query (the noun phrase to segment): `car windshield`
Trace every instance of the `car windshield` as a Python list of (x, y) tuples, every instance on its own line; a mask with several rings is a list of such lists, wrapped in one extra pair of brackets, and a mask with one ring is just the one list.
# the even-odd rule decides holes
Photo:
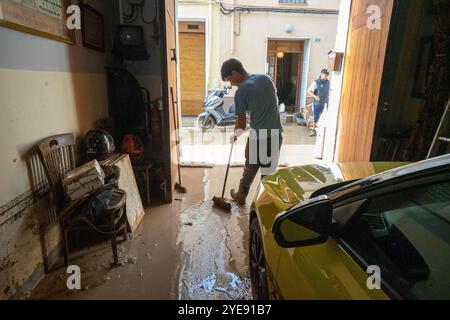
[(390, 284), (404, 297), (408, 299), (450, 299), (450, 276), (448, 268), (450, 264), (450, 182), (445, 182), (395, 193), (373, 199), (362, 208), (349, 232), (350, 242), (365, 259), (368, 263), (380, 266), (382, 270), (382, 277)]

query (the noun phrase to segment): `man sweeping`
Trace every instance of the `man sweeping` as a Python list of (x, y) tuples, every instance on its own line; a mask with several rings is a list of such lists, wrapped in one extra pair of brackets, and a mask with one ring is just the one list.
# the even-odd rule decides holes
[(231, 190), (231, 196), (236, 203), (240, 205), (244, 205), (251, 186), (260, 168), (263, 177), (273, 173), (277, 170), (282, 142), (282, 136), (283, 128), (281, 123), (275, 85), (269, 76), (264, 74), (249, 74), (244, 68), (241, 62), (235, 59), (229, 59), (223, 63), (221, 74), (223, 81), (230, 82), (232, 86), (238, 87), (234, 100), (236, 109), (237, 121), (235, 129), (230, 141), (233, 145), (239, 137), (245, 132), (247, 125), (247, 115), (249, 116), (251, 129), (245, 151), (246, 162), (242, 178), (238, 190)]

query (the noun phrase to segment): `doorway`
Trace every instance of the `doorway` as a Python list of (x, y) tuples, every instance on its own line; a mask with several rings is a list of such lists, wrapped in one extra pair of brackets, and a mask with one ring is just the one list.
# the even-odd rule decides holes
[(286, 105), (286, 111), (291, 112), (295, 112), (300, 107), (301, 95), (302, 73), (302, 69), (304, 57), (304, 41), (276, 40), (269, 40), (268, 45), (268, 54), (267, 59), (268, 69), (268, 73), (272, 78), (276, 85), (279, 102)]

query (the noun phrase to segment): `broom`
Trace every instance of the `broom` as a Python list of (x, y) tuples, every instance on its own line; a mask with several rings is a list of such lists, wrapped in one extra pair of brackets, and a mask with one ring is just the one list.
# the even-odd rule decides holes
[(231, 212), (231, 203), (227, 202), (224, 197), (225, 195), (226, 186), (228, 178), (229, 171), (231, 163), (232, 153), (233, 155), (234, 142), (231, 146), (230, 154), (225, 177), (222, 195), (220, 198), (216, 197), (213, 198), (213, 201), (216, 206), (222, 209), (227, 212)]

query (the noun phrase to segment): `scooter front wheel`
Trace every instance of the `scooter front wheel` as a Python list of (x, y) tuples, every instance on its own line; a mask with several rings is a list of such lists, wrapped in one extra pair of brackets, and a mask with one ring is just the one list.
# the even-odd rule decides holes
[(213, 130), (215, 128), (216, 124), (216, 123), (213, 117), (210, 114), (206, 119), (206, 116), (202, 115), (198, 117), (197, 122), (198, 127), (204, 132), (208, 132)]

